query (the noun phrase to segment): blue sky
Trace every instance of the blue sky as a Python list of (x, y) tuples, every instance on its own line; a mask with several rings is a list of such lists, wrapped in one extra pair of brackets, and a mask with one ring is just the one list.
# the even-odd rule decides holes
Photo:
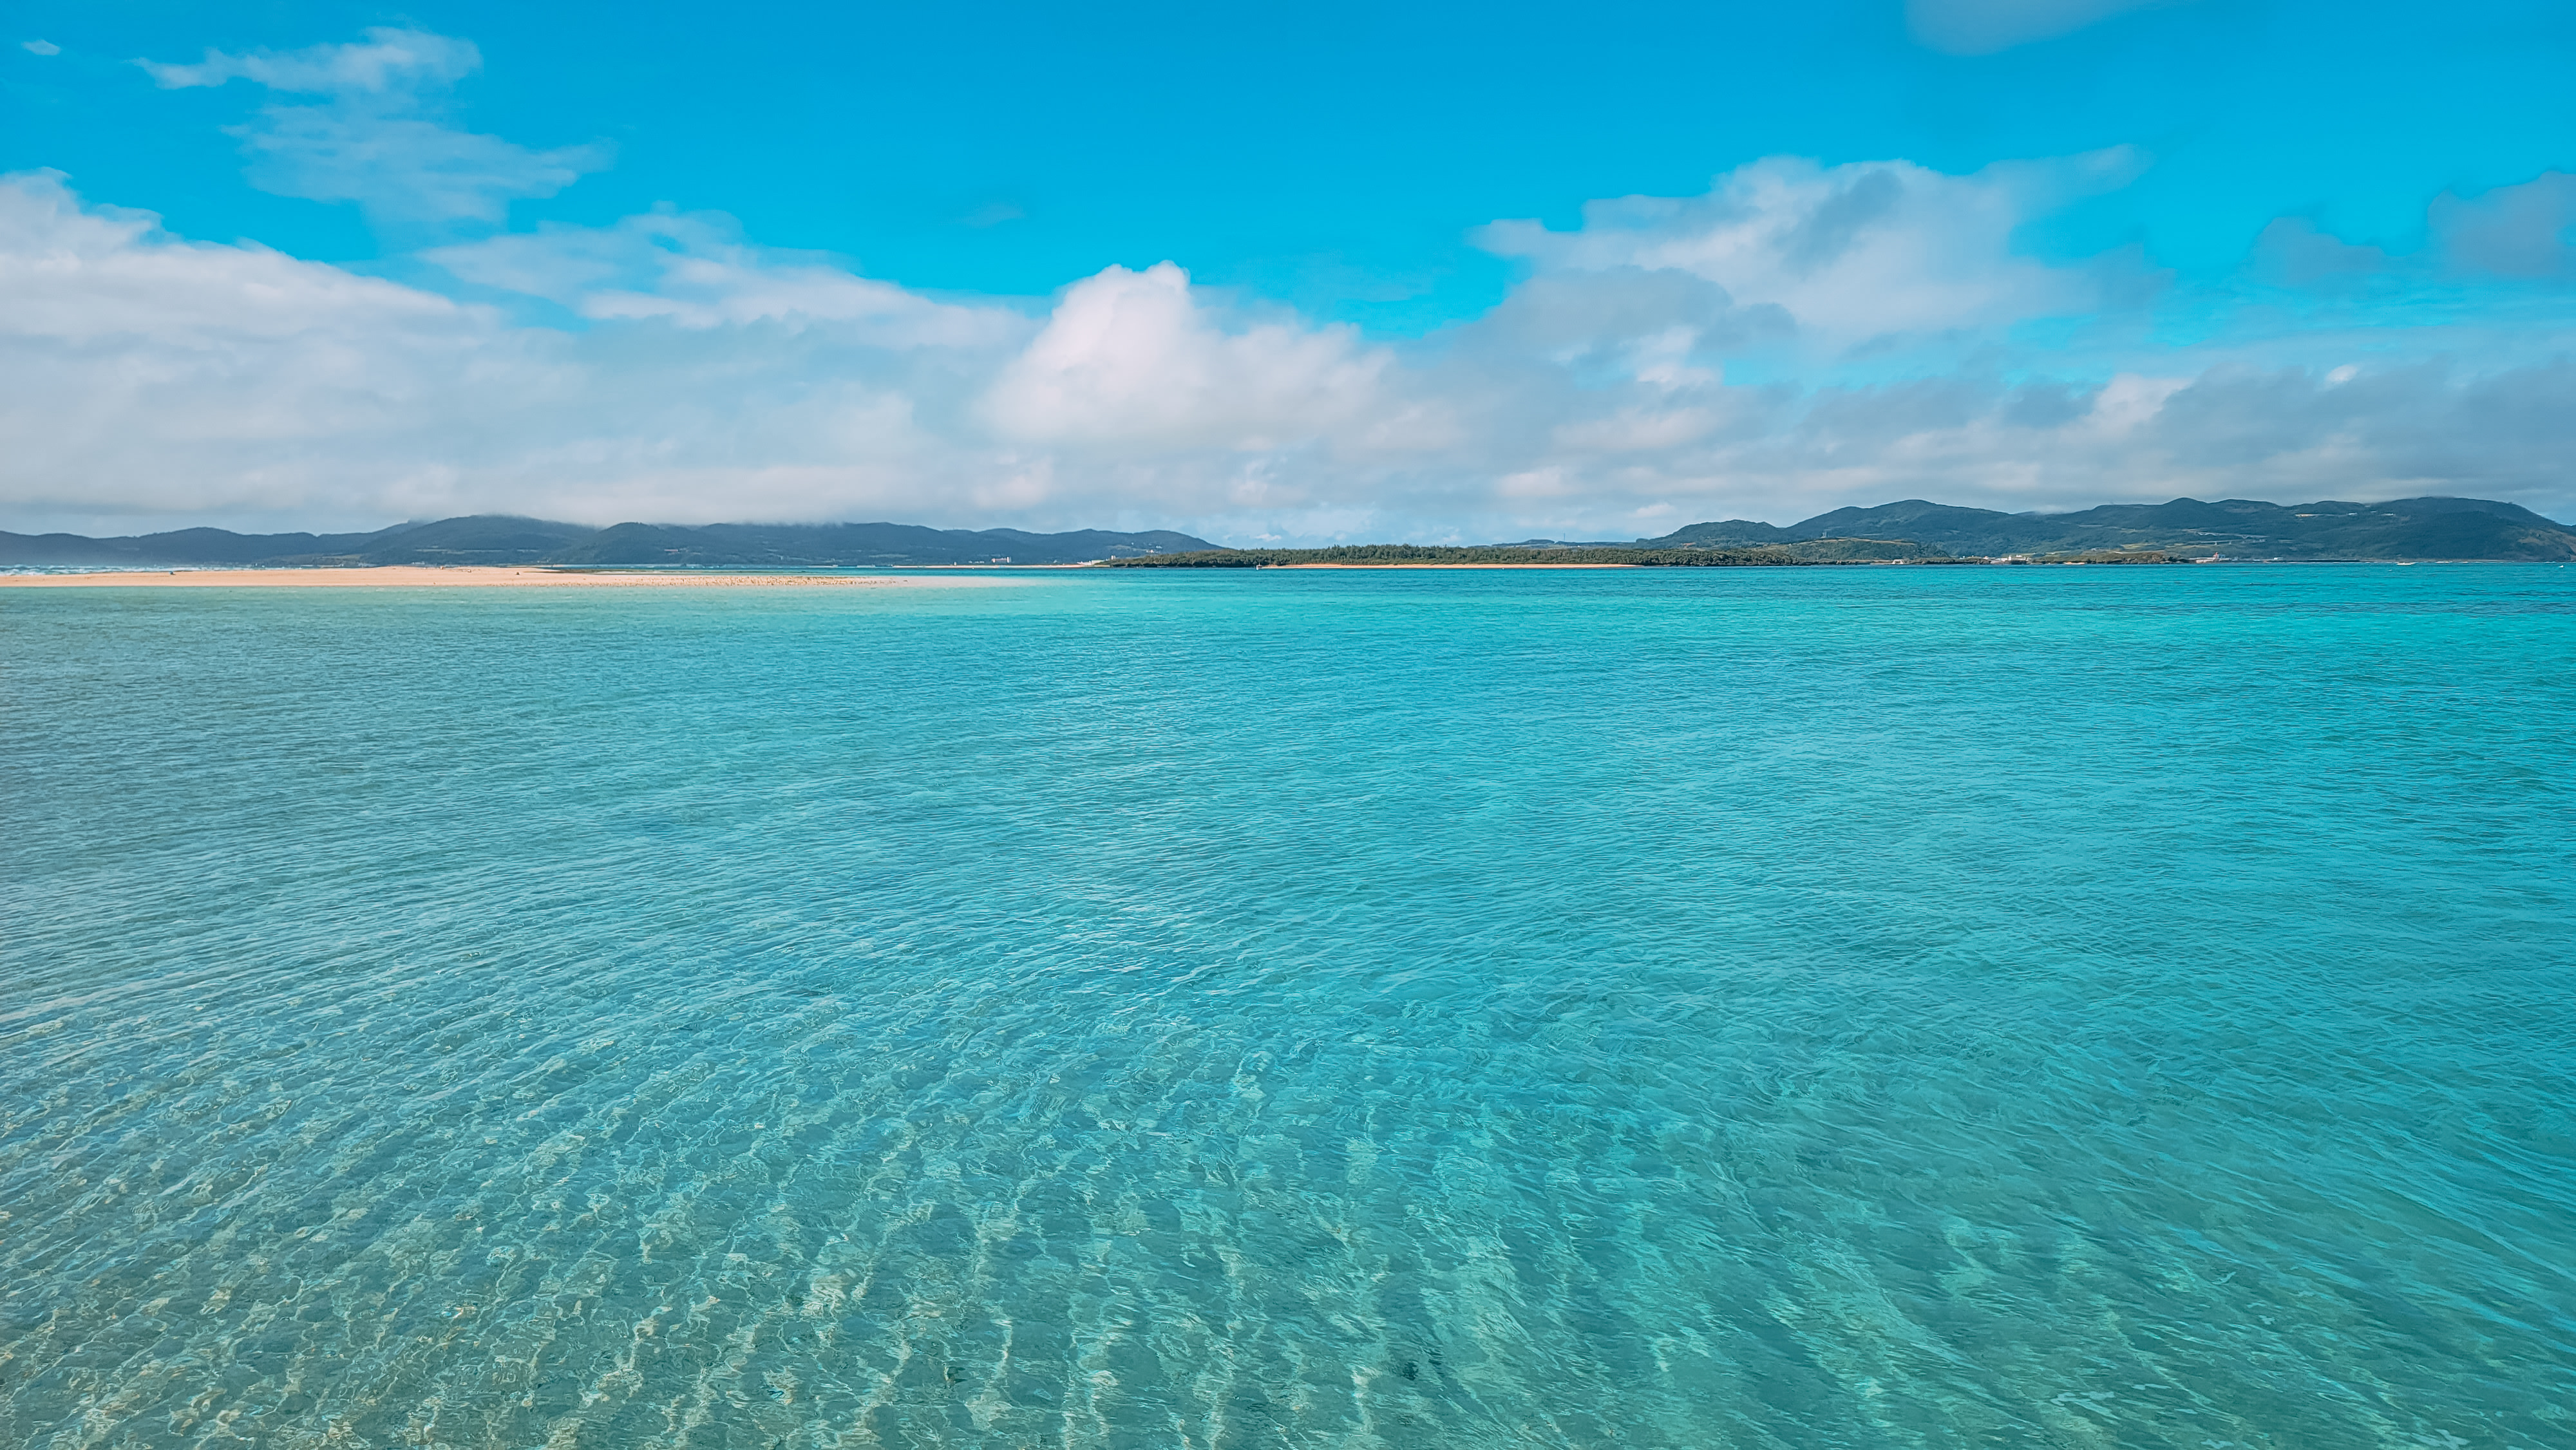
[(2576, 12), (2563, 5), (2335, 6), (2229, 0), (1882, 0), (1821, 5), (1085, 7), (233, 6), (19, 4), (0, 61), (2, 316), (1, 527), (360, 526), (425, 513), (496, 509), (583, 518), (894, 517), (949, 524), (1181, 526), (1231, 540), (1640, 534), (1711, 516), (1778, 519), (1914, 494), (2019, 509), (2168, 496), (2353, 497), (2466, 492), (2576, 513), (2567, 391), (2576, 309)]

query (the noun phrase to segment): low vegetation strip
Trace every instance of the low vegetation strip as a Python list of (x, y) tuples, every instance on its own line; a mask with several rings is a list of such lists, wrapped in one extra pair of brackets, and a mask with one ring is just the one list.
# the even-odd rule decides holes
[(1845, 561), (1802, 558), (1783, 548), (1645, 550), (1630, 548), (1535, 549), (1522, 547), (1454, 547), (1388, 544), (1302, 549), (1213, 550), (1105, 560), (1105, 568), (1246, 568), (1321, 565), (1397, 567), (1411, 565), (1614, 565), (1652, 567), (1726, 567), (1821, 564)]

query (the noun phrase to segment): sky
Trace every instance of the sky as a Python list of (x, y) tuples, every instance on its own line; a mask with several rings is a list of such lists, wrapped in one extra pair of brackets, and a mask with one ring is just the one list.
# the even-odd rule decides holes
[(2290, 0), (1823, 0), (1799, 7), (1718, 3), (796, 6), (18, 2), (0, 34), (0, 529), (122, 534), (176, 527), (360, 529), (479, 511), (605, 523), (888, 519), (955, 527), (1183, 529), (1227, 544), (1640, 538), (1711, 518), (1776, 521), (1912, 497), (2018, 511), (2188, 497), (2309, 501), (2455, 493), (2576, 519), (2576, 17), (2565, 3), (2327, 4)]

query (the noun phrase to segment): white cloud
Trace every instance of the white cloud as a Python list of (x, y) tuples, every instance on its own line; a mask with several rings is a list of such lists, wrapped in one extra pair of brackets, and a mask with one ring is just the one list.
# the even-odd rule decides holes
[[(1792, 518), (1908, 496), (2022, 509), (2171, 496), (2378, 497), (2430, 491), (2486, 494), (2565, 512), (2576, 330), (2525, 337), (2520, 355), (2455, 362), (2376, 330), (2302, 342), (2310, 357), (2223, 346), (2138, 348), (2035, 378), (2009, 372), (2003, 335), (2014, 322), (2080, 303), (2092, 274), (2011, 255), (2004, 183), (1890, 165), (1831, 170), (1770, 161), (1643, 226), (1633, 203), (1608, 210), (1602, 231), (1523, 237), (1533, 273), (1487, 316), (1417, 343), (1383, 343), (1195, 288), (1179, 267), (1108, 268), (1043, 303), (942, 300), (862, 275), (828, 257), (758, 248), (720, 216), (664, 213), (444, 248), (431, 255), (483, 296), (544, 298), (585, 322), (534, 326), (547, 307), (470, 304), (260, 248), (171, 238), (147, 214), (82, 205), (57, 175), (0, 179), (0, 526), (119, 531), (196, 522), (347, 527), (408, 517), (496, 509), (592, 521), (890, 517), (931, 523), (1184, 528), (1226, 539), (1625, 537), (1707, 517)], [(1817, 276), (1865, 290), (1911, 330), (1989, 339), (1969, 366), (1929, 352), (1905, 367), (1779, 362), (1784, 340), (1862, 337)], [(1871, 174), (1890, 176), (1900, 199), (1832, 210)], [(1932, 256), (1881, 255), (1879, 228), (1902, 229)], [(1957, 198), (1970, 215), (1945, 225), (1925, 196)]]
[(7, 335), (83, 348), (147, 338), (182, 348), (223, 349), (244, 340), (279, 341), (382, 331), (452, 330), (471, 313), (445, 298), (250, 245), (224, 246), (187, 242), (164, 235), (151, 214), (110, 207), (83, 207), (58, 173), (39, 172), (0, 178), (0, 295), (7, 296)]
[(2141, 158), (2124, 148), (2059, 161), (1998, 163), (1968, 176), (1953, 176), (1897, 160), (1828, 167), (1792, 157), (1760, 160), (1719, 178), (1708, 195), (1691, 198), (1634, 197), (1588, 204), (1580, 230), (1553, 233), (1532, 222), (1500, 222), (1483, 230), (1484, 245), (1498, 253), (1527, 258), (1545, 274), (1581, 274), (1623, 269), (1694, 276), (1721, 288), (1734, 306), (1769, 308), (1811, 346), (1831, 351), (2096, 310), (2106, 297), (2098, 271), (2052, 265), (2013, 253), (2015, 230), (2079, 196), (2119, 186), (2136, 173)]
[(1364, 347), (1350, 327), (1309, 328), (1292, 322), (1261, 322), (1230, 332), (1193, 296), (1186, 273), (1168, 261), (1138, 273), (1116, 265), (1070, 288), (1041, 332), (1004, 369), (984, 401), (985, 412), (1004, 435), (1029, 441), (1117, 448), (1166, 447), (1262, 451), (1340, 437), (1364, 438), (1393, 359), (1386, 350)]
[(2173, 3), (2178, 0), (1906, 0), (1908, 25), (1917, 40), (1936, 50), (1958, 55), (1981, 55), (2067, 34), (2123, 13)]
[[(160, 234), (148, 214), (81, 207), (56, 176), (36, 173), (0, 182), (0, 437), (6, 437), (5, 496), (15, 509), (221, 513), (232, 510), (381, 508), (381, 488), (442, 462), (433, 451), (401, 464), (388, 443), (415, 438), (456, 405), (457, 381), (512, 368), (508, 353), (545, 351), (537, 339), (500, 336), (489, 314), (418, 291), (258, 248), (184, 242)], [(334, 484), (354, 461), (363, 468), (356, 499), (338, 497)]]
[(20, 43), (23, 50), (38, 56), (54, 56), (61, 53), (61, 46), (43, 39), (31, 39)]
[(252, 184), (274, 194), (359, 205), (372, 226), (408, 241), (428, 237), (458, 222), (498, 224), (512, 199), (548, 197), (610, 163), (610, 149), (597, 143), (542, 150), (450, 126), (431, 113), (443, 92), (481, 66), (480, 52), (470, 41), (414, 30), (379, 27), (365, 31), (365, 42), (236, 55), (210, 49), (194, 64), (137, 63), (164, 89), (219, 86), (240, 78), (279, 93), (325, 97), (319, 104), (267, 105), (252, 124), (238, 128)]

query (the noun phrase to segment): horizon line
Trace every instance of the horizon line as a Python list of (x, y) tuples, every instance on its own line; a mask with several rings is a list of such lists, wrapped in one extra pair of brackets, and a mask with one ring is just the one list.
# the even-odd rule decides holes
[[(216, 524), (191, 524), (121, 535), (91, 535), (62, 530), (26, 534), (0, 526), (0, 532), (24, 538), (56, 536), (95, 539), (151, 537), (200, 529), (246, 537), (341, 534), (368, 535), (470, 519), (504, 519), (591, 529), (595, 532), (629, 526), (676, 529), (731, 527), (823, 528), (886, 526), (956, 533), (1012, 532), (1041, 537), (1069, 533), (1190, 533), (1188, 529), (1169, 525), (1124, 529), (1091, 525), (1049, 531), (1004, 524), (975, 526), (910, 523), (889, 519), (733, 519), (691, 523), (625, 517), (605, 524), (511, 512), (470, 512), (457, 514), (409, 518), (371, 528), (329, 529), (308, 527), (273, 531), (265, 535)], [(2068, 509), (1998, 510), (1975, 505), (1947, 504), (1916, 496), (1869, 505), (1842, 505), (1783, 524), (1751, 517), (1709, 518), (1680, 523), (1659, 536), (1639, 535), (1635, 540), (1567, 539), (1543, 536), (1508, 542), (1593, 543), (1612, 544), (1643, 541), (1711, 523), (1753, 523), (1776, 529), (1791, 528), (1845, 511), (1864, 513), (1909, 504), (1964, 510), (2010, 518), (2059, 517), (2118, 507), (2162, 507), (2182, 502), (2216, 507), (2238, 502), (2285, 509), (2299, 505), (2246, 497), (2202, 499), (2186, 494), (2159, 500), (2117, 500)], [(2368, 505), (2440, 499), (2506, 504), (2563, 527), (2576, 528), (2576, 520), (2562, 520), (2508, 500), (2480, 498), (2473, 495), (2428, 493), (2373, 499), (2317, 498), (2305, 503)], [(1222, 548), (1287, 547), (1273, 543), (1246, 546), (1218, 545)]]

